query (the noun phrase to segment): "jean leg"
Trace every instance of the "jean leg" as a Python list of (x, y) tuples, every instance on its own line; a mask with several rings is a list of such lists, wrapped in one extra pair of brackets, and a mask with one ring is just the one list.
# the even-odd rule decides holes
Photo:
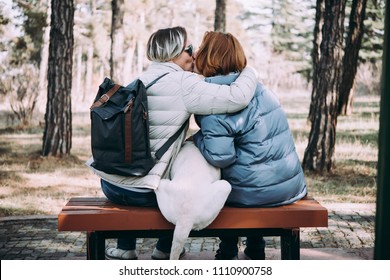
[(263, 237), (264, 236), (258, 235), (256, 236), (247, 236), (246, 243), (246, 248), (256, 251), (256, 250), (260, 250), (265, 248), (265, 241)]
[(238, 254), (238, 236), (233, 236), (235, 237), (220, 237), (221, 242), (220, 243), (219, 245), (220, 251), (221, 254), (229, 256), (233, 256), (232, 257)]
[(136, 239), (134, 238), (118, 238), (117, 243), (117, 248), (124, 250), (135, 250), (136, 248)]
[(170, 253), (171, 248), (173, 239), (173, 233), (169, 233), (168, 235), (160, 237), (156, 245), (156, 248), (161, 251), (165, 253)]

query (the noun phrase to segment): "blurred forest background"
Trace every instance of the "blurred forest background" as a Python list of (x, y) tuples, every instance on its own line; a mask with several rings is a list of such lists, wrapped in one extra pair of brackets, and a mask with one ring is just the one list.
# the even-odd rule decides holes
[[(186, 27), (191, 42), (195, 47), (199, 45), (205, 31), (217, 29), (217, 20), (222, 12), (223, 30), (237, 36), (244, 47), (250, 65), (256, 68), (263, 83), (278, 94), (287, 113), (299, 154), (303, 160), (312, 133), (310, 127), (316, 121), (313, 116), (315, 93), (321, 93), (313, 81), (318, 76), (315, 71), (321, 71), (320, 62), (314, 59), (327, 33), (322, 28), (330, 1), (333, 6), (345, 5), (342, 11), (342, 39), (331, 48), (339, 49), (345, 54), (350, 31), (357, 22), (350, 19), (355, 7), (364, 5), (362, 36), (356, 61), (357, 69), (351, 90), (353, 98), (349, 109), (332, 120), (337, 129), (336, 151), (329, 166), (324, 168), (328, 173), (310, 173), (314, 166), (306, 169), (309, 191), (325, 201), (345, 201), (374, 202), (376, 169), (380, 84), (384, 28), (384, 0), (346, 0), (342, 1), (306, 0), (227, 0), (223, 1), (131, 0), (65, 0), (74, 6), (70, 97), (71, 101), (71, 155), (66, 158), (42, 158), (42, 136), (48, 128), (44, 117), (48, 107), (48, 75), (51, 15), (60, 11), (52, 9), (52, 4), (59, 1), (41, 0), (0, 0), (0, 202), (0, 215), (16, 215), (38, 213), (54, 213), (71, 195), (100, 195), (97, 178), (87, 172), (82, 163), (90, 154), (89, 143), (89, 108), (104, 77), (111, 76), (117, 83), (128, 84), (149, 66), (145, 53), (146, 42), (151, 33), (160, 28), (180, 25)], [(218, 5), (227, 5), (219, 14)], [(55, 201), (53, 208), (49, 208), (51, 201)], [(318, 17), (318, 10), (322, 11), (322, 17)], [(112, 65), (113, 55), (117, 63)], [(338, 168), (333, 168), (335, 161)]]
[[(226, 8), (226, 31), (238, 37), (244, 46), (251, 65), (259, 71), (261, 80), (268, 86), (276, 90), (280, 88), (309, 88), (312, 76), (312, 65), (313, 33), (315, 21), (316, 0), (302, 0), (298, 2), (291, 0), (264, 0), (250, 1), (228, 0)], [(50, 27), (50, 0), (0, 0), (1, 13), (0, 18), (0, 81), (0, 102), (10, 104), (18, 120), (25, 124), (30, 123), (32, 111), (45, 112), (47, 89), (47, 67)], [(123, 64), (117, 66), (121, 71), (116, 80), (123, 84), (129, 83), (143, 71), (150, 64), (145, 55), (146, 42), (151, 33), (160, 28), (181, 25), (187, 28), (190, 39), (195, 46), (199, 45), (205, 31), (214, 30), (215, 1), (200, 0), (196, 1), (158, 0), (125, 0), (121, 11), (123, 15), (123, 27), (114, 35), (120, 37), (117, 52)], [(84, 100), (90, 102), (94, 96), (97, 87), (105, 76), (110, 76), (111, 21), (112, 6), (110, 0), (75, 0), (72, 93), (73, 112), (84, 108)], [(355, 87), (357, 93), (378, 94), (383, 42), (384, 22), (384, 0), (367, 0), (365, 24), (362, 46), (359, 55), (359, 63)], [(347, 1), (345, 24), (347, 33), (351, 1)]]

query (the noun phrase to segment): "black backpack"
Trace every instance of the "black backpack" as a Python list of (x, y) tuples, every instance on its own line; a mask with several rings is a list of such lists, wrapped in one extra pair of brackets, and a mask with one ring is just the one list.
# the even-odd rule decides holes
[(121, 86), (112, 82), (109, 78), (105, 78), (99, 89), (93, 104), (90, 109), (91, 121), (91, 143), (92, 153), (94, 161), (91, 165), (96, 169), (110, 174), (114, 174), (126, 176), (145, 176), (155, 164), (156, 159), (160, 159), (185, 128), (188, 122), (185, 122), (181, 128), (154, 154), (156, 158), (152, 158), (149, 137), (149, 128), (148, 107), (146, 89), (154, 84), (168, 73), (166, 73), (155, 80), (145, 87), (141, 80), (137, 79), (126, 87)]

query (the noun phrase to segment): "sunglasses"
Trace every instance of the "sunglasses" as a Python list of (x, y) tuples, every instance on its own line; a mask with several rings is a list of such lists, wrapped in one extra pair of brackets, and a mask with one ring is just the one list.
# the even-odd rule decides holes
[(190, 55), (188, 56), (191, 56), (192, 58), (194, 50), (193, 48), (193, 45), (192, 44), (190, 45), (184, 49), (184, 52), (186, 52)]

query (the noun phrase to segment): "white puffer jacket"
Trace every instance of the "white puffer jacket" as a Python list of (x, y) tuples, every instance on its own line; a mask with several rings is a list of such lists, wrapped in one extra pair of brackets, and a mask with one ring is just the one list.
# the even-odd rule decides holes
[[(151, 149), (153, 153), (159, 149), (182, 125), (192, 114), (214, 114), (231, 113), (236, 112), (244, 108), (248, 105), (254, 94), (257, 83), (256, 71), (250, 68), (245, 68), (235, 82), (230, 86), (213, 84), (205, 82), (201, 77), (196, 74), (182, 70), (177, 64), (169, 62), (163, 63), (152, 63), (146, 72), (140, 76), (141, 81), (146, 85), (165, 73), (169, 73), (148, 89), (148, 99), (150, 130)], [(186, 130), (182, 134), (145, 177), (128, 177), (104, 173), (91, 167), (94, 158), (90, 158), (86, 164), (101, 178), (117, 186), (133, 190), (133, 188), (152, 189), (157, 189), (162, 177), (166, 178), (169, 174), (170, 165), (175, 158), (185, 138)]]

